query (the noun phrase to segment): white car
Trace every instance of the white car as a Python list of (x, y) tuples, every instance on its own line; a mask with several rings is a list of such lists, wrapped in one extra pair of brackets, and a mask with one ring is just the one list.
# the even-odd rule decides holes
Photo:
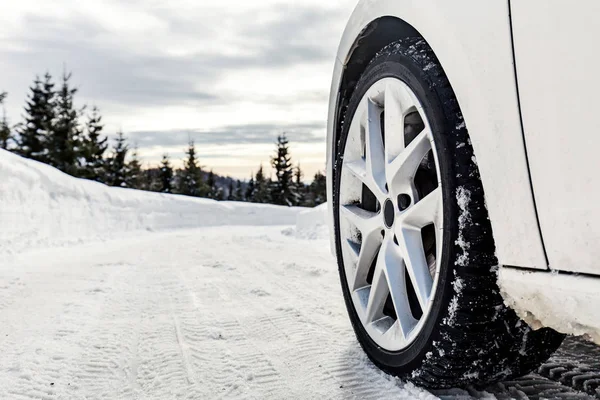
[(357, 339), (372, 361), (385, 371), (429, 387), (483, 384), (525, 374), (539, 366), (557, 349), (566, 334), (579, 335), (600, 344), (600, 94), (600, 56), (597, 49), (600, 38), (600, 2), (556, 0), (363, 0), (358, 4), (343, 35), (335, 64), (329, 109), (327, 167), (330, 227), (347, 308)]

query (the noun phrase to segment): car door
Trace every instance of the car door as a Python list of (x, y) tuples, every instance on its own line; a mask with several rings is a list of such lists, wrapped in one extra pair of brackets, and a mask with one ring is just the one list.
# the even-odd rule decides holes
[(540, 226), (550, 268), (560, 270), (600, 275), (600, 126), (600, 6), (600, 1), (594, 0), (510, 0), (517, 77), (526, 147)]

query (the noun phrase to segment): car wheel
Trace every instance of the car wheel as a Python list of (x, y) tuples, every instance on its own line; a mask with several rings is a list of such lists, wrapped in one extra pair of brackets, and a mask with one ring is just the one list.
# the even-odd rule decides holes
[(345, 113), (335, 166), (333, 195), (336, 250), (344, 298), (358, 341), (371, 360), (385, 371), (430, 388), (438, 388), (488, 383), (527, 373), (540, 365), (561, 343), (563, 336), (550, 329), (532, 330), (504, 304), (497, 283), (498, 261), (478, 170), (466, 125), (451, 87), (436, 57), (424, 40), (415, 38), (392, 43), (375, 56), (357, 84)]

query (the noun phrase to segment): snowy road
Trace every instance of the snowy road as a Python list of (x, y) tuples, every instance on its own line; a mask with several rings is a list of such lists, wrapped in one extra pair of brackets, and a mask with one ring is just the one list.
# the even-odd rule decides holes
[(0, 353), (0, 399), (211, 399), (216, 398), (333, 399), (492, 398), (491, 392), (498, 398), (538, 398), (561, 392), (567, 398), (589, 398), (558, 384), (535, 378), (499, 385), (484, 392), (458, 390), (432, 394), (384, 375), (369, 363), (356, 343), (346, 316), (334, 263), (325, 240), (300, 240), (293, 236), (293, 227), (234, 227), (230, 226), (145, 234), (125, 239), (24, 253), (0, 261)]
[(369, 368), (365, 371), (365, 361), (350, 332), (332, 262), (325, 242), (301, 241), (282, 234), (279, 227), (224, 227), (148, 235), (137, 238), (27, 254), (4, 264), (1, 275), (8, 278), (0, 291), (0, 335), (4, 339), (0, 345), (0, 398), (150, 398), (159, 399), (182, 398), (340, 398), (406, 394), (407, 390), (419, 392), (416, 388), (403, 389)]

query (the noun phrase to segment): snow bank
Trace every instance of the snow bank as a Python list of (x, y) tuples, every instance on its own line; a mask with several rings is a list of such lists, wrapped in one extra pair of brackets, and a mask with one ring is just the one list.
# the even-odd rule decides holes
[(120, 188), (111, 188), (103, 184), (71, 177), (47, 165), (23, 158), (0, 149), (0, 252), (18, 251), (33, 247), (64, 244), (112, 237), (130, 232), (166, 230), (177, 228), (190, 228), (225, 225), (293, 225), (296, 221), (296, 215), (306, 209), (231, 202), (220, 202), (183, 196), (160, 194)]
[(329, 236), (329, 232), (326, 221), (327, 215), (327, 205), (326, 203), (311, 209), (306, 210), (297, 214), (296, 225), (296, 235), (298, 238), (309, 239), (327, 239)]

